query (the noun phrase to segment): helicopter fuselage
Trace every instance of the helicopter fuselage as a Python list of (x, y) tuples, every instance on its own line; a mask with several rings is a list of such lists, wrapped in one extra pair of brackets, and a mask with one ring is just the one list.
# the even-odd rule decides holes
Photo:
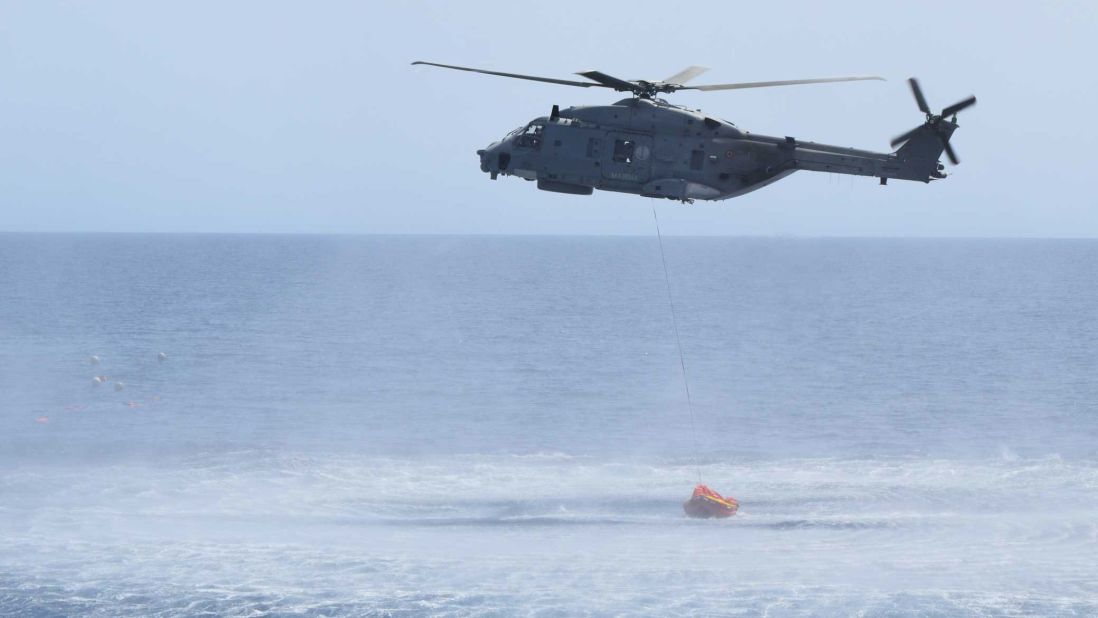
[(957, 125), (944, 119), (936, 135), (931, 129), (916, 133), (896, 152), (884, 153), (799, 141), (791, 137), (773, 137), (745, 132), (731, 123), (658, 99), (635, 97), (604, 106), (571, 107), (534, 120), (479, 152), (481, 169), (494, 179), (499, 175), (517, 176), (537, 183), (538, 189), (586, 196), (596, 189), (684, 201), (729, 199), (757, 190), (800, 170), (879, 177), (883, 185), (888, 178), (927, 182), (946, 176), (938, 159), (942, 151), (941, 134), (947, 139)]

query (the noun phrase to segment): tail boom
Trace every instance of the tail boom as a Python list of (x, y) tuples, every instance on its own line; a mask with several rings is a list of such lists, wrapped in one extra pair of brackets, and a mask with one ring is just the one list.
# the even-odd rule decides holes
[(876, 177), (884, 181), (890, 178), (928, 183), (932, 180), (945, 178), (944, 166), (939, 160), (945, 148), (945, 142), (958, 125), (943, 121), (937, 130), (929, 126), (920, 127), (896, 152), (882, 153), (809, 142), (790, 141), (788, 137), (784, 143), (790, 154), (789, 168), (812, 171)]

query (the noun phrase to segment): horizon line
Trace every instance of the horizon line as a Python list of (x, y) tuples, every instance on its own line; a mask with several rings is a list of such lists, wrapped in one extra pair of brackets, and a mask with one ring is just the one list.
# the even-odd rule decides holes
[[(283, 232), (257, 231), (144, 231), (0, 230), (0, 235), (7, 236), (27, 235), (86, 236), (246, 236), (357, 237), (400, 237), (417, 238), (444, 237), (493, 238), (647, 238), (655, 235), (636, 233), (542, 233), (520, 232), (503, 233), (493, 232), (325, 232), (305, 231)], [(970, 235), (838, 235), (816, 234), (665, 234), (664, 237), (687, 238), (723, 238), (789, 240), (981, 240), (1056, 240), (1089, 241), (1098, 240), (1098, 236), (1021, 236), (999, 235), (978, 236)]]

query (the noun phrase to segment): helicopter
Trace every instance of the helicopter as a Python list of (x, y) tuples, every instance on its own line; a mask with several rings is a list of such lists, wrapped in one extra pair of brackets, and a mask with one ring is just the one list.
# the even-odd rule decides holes
[(763, 188), (799, 170), (878, 177), (882, 186), (890, 179), (928, 182), (948, 176), (939, 158), (944, 151), (952, 164), (960, 163), (949, 141), (957, 127), (956, 114), (977, 102), (972, 95), (933, 114), (915, 77), (907, 80), (919, 110), (925, 114), (924, 123), (891, 140), (894, 152), (884, 153), (750, 133), (731, 123), (669, 102), (658, 96), (682, 90), (715, 91), (822, 83), (882, 80), (878, 75), (688, 86), (684, 85), (709, 69), (693, 65), (661, 81), (624, 80), (597, 70), (576, 73), (590, 81), (556, 79), (415, 60), (414, 64), (583, 88), (598, 87), (632, 94), (614, 104), (563, 108), (553, 104), (549, 115), (536, 118), (477, 152), (481, 168), (493, 181), (501, 175), (535, 181), (539, 190), (576, 195), (590, 195), (596, 189), (692, 203), (696, 200), (726, 200)]

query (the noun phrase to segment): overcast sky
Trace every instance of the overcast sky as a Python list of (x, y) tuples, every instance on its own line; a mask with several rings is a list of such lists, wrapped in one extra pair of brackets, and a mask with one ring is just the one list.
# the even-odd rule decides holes
[(928, 185), (801, 172), (744, 198), (686, 206), (658, 201), (667, 233), (827, 236), (1098, 236), (1094, 175), (1098, 89), (1098, 3), (915, 2), (567, 2), (339, 3), (201, 2), (0, 2), (0, 231), (651, 234), (651, 200), (612, 192), (577, 197), (542, 192), (514, 177), (492, 182), (479, 170), (475, 150), (557, 105), (587, 105), (614, 102), (614, 93), (410, 66), (417, 59), (564, 78), (594, 68), (629, 79), (666, 77), (693, 63), (712, 67), (697, 83), (768, 80), (873, 73), (890, 80), (727, 92), (677, 92), (672, 99), (755, 132), (888, 151), (888, 139), (922, 121), (904, 80), (918, 75), (932, 107), (938, 109), (972, 93), (980, 104), (962, 114), (953, 143), (962, 160), (953, 177)]

